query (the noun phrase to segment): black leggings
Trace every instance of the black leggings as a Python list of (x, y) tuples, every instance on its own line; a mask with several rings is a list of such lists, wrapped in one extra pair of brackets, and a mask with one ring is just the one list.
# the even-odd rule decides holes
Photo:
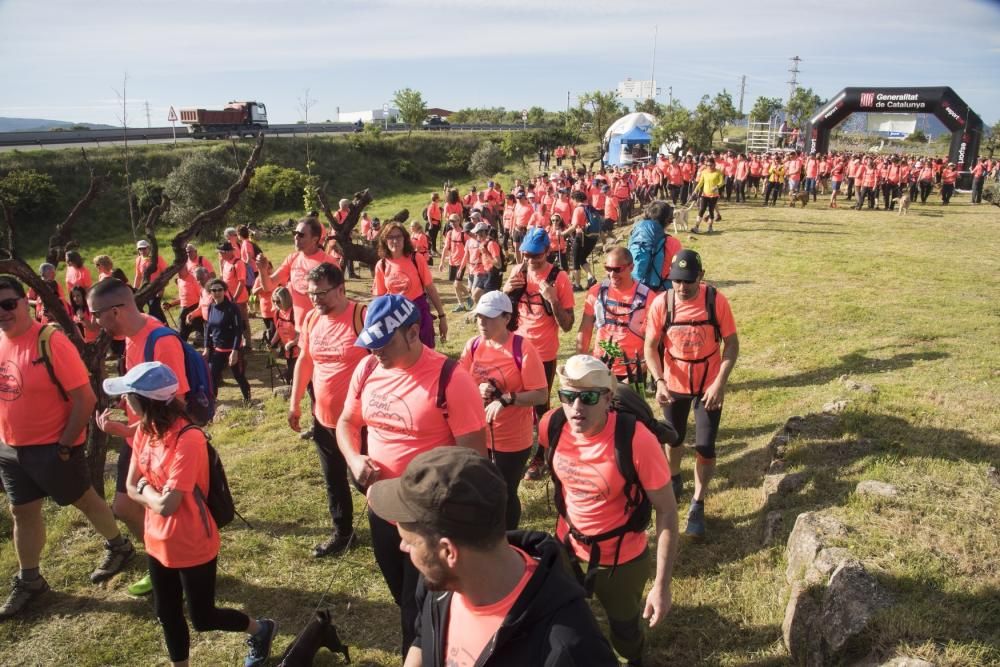
[(923, 180), (919, 182), (920, 194), (920, 199), (921, 203), (926, 203), (927, 200), (932, 191), (933, 187), (933, 182), (928, 180), (929, 181), (923, 181)]
[(501, 473), (506, 483), (507, 491), (506, 518), (506, 530), (517, 530), (521, 515), (521, 506), (518, 495), (519, 485), (525, 470), (526, 464), (531, 453), (531, 446), (523, 450), (515, 452), (493, 452), (494, 462)]
[(769, 201), (773, 201), (774, 204), (776, 204), (782, 185), (781, 183), (770, 181), (766, 182), (764, 201), (763, 205), (768, 205)]
[(710, 221), (714, 220), (716, 207), (718, 199), (717, 197), (702, 196), (699, 205), (699, 220), (704, 216), (706, 212), (710, 215)]
[(196, 303), (189, 306), (183, 307), (179, 315), (179, 326), (180, 324), (179, 335), (186, 343), (191, 333), (202, 330), (204, 326), (204, 320), (196, 317), (192, 323), (188, 323), (188, 316), (193, 312), (199, 309), (199, 304)]
[(419, 612), (415, 599), (415, 592), (419, 574), (408, 555), (400, 550), (401, 539), (396, 526), (379, 517), (369, 507), (368, 516), (374, 555), (379, 568), (395, 602), (400, 608), (400, 616), (402, 639), (401, 654), (404, 658), (415, 638), (415, 624)]
[(325, 483), (328, 506), (333, 525), (341, 535), (348, 535), (353, 529), (353, 504), (347, 474), (347, 464), (337, 444), (334, 430), (316, 422), (313, 431), (313, 437), (319, 457)]
[(437, 225), (429, 224), (427, 229), (430, 249), (436, 253), (437, 251), (437, 241), (440, 229), (440, 224)]
[(189, 632), (182, 605), (185, 596), (192, 625), (197, 632), (219, 630), (233, 632), (245, 632), (249, 629), (250, 617), (237, 610), (215, 607), (215, 596), (217, 557), (201, 565), (185, 568), (170, 568), (162, 564), (152, 556), (148, 556), (148, 567), (153, 590), (154, 607), (157, 618), (163, 629), (170, 660), (176, 662), (187, 660), (189, 656)]
[(702, 397), (670, 392), (673, 402), (663, 409), (666, 419), (674, 428), (678, 435), (677, 447), (683, 444), (686, 434), (688, 417), (693, 402), (694, 408), (696, 433), (695, 438), (695, 450), (703, 459), (715, 460), (715, 445), (721, 420), (722, 409), (707, 411), (704, 406)]
[(233, 376), (240, 388), (244, 400), (250, 400), (250, 387), (245, 374), (245, 369), (246, 361), (244, 355), (239, 353), (239, 359), (235, 365), (229, 367), (229, 360), (230, 352), (221, 352), (213, 349), (210, 353), (209, 362), (212, 374), (213, 387), (216, 398), (218, 395), (218, 389), (221, 382), (223, 371), (228, 367), (230, 368)]

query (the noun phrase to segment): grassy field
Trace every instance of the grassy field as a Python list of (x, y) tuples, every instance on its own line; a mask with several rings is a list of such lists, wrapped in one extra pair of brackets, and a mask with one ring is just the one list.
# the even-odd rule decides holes
[[(782, 665), (788, 661), (780, 636), (786, 595), (784, 541), (799, 512), (829, 507), (852, 528), (846, 543), (894, 595), (896, 605), (877, 619), (868, 642), (877, 658), (912, 654), (942, 665), (1000, 664), (1000, 489), (987, 479), (986, 467), (1000, 463), (997, 354), (1000, 350), (1000, 234), (996, 209), (968, 206), (962, 196), (950, 207), (916, 205), (909, 215), (829, 209), (821, 204), (800, 209), (723, 206), (724, 220), (713, 235), (681, 236), (682, 243), (703, 253), (708, 278), (730, 298), (740, 331), (742, 355), (731, 379), (720, 436), (718, 473), (707, 507), (709, 537), (702, 543), (683, 542), (674, 578), (674, 609), (649, 636), (649, 665)], [(223, 410), (211, 432), (224, 458), (239, 508), (255, 528), (234, 525), (223, 532), (218, 601), (277, 619), (281, 627), (274, 653), (282, 652), (319, 602), (330, 607), (358, 665), (397, 665), (398, 615), (373, 561), (361, 497), (354, 498), (361, 545), (339, 560), (313, 560), (308, 553), (329, 528), (315, 452), (285, 426), (286, 405), (270, 396), (270, 381), (262, 352), (251, 360), (253, 395), (265, 400), (259, 408), (239, 408), (232, 382), (222, 390)], [(165, 663), (165, 647), (149, 601), (129, 598), (124, 586), (140, 575), (140, 564), (102, 586), (90, 586), (86, 575), (100, 556), (100, 542), (77, 511), (46, 507), (49, 535), (42, 568), (53, 589), (22, 619), (0, 625), (0, 665), (148, 665)], [(785, 524), (778, 546), (762, 546), (763, 514), (760, 489), (771, 435), (792, 415), (804, 415), (811, 426), (788, 448), (789, 471), (803, 471), (809, 480), (800, 491), (779, 501)], [(192, 660), (201, 665), (237, 665), (244, 651), (240, 635), (193, 633)], [(526, 527), (551, 530), (554, 518), (544, 483), (522, 485)], [(874, 501), (853, 494), (855, 484), (862, 479), (884, 480), (900, 487), (898, 499)], [(406, 206), (415, 211), (427, 194), (416, 190), (372, 205), (379, 216)], [(0, 573), (15, 570), (8, 515), (0, 516)], [(471, 324), (455, 318), (445, 351), (454, 355), (474, 332)], [(851, 402), (840, 418), (821, 418), (822, 404), (844, 397)], [(844, 375), (877, 388), (874, 393), (850, 392), (841, 380)], [(265, 241), (271, 256), (283, 256), (289, 242)], [(120, 260), (132, 255), (128, 243), (108, 249)], [(365, 280), (348, 285), (356, 297), (368, 294)], [(574, 334), (563, 335), (562, 356), (571, 354)], [(449, 306), (455, 301), (450, 286), (438, 285)], [(316, 664), (336, 664), (338, 660), (323, 652)], [(691, 468), (684, 462), (689, 498)]]

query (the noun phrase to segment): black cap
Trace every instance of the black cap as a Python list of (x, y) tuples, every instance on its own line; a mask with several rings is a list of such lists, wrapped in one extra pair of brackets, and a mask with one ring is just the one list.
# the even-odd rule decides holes
[(229, 252), (234, 250), (234, 249), (231, 243), (227, 241), (220, 243), (216, 246), (218, 252)]
[(668, 280), (693, 281), (698, 280), (703, 269), (700, 255), (694, 251), (689, 249), (685, 249), (678, 252), (673, 258), (668, 276)]

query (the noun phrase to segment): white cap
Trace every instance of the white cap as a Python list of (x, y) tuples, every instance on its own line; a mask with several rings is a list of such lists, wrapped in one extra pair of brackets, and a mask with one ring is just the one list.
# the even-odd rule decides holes
[(590, 355), (580, 354), (570, 357), (557, 371), (562, 386), (568, 384), (578, 387), (608, 389), (614, 392), (616, 381), (609, 368), (598, 359)]
[(135, 366), (123, 376), (105, 379), (103, 385), (104, 392), (110, 396), (116, 396), (131, 393), (135, 393), (153, 400), (165, 402), (171, 400), (177, 394), (178, 384), (177, 377), (170, 367), (160, 362), (143, 362)]
[(504, 313), (512, 313), (513, 309), (511, 300), (506, 294), (498, 290), (486, 293), (480, 299), (475, 308), (475, 314), (490, 318), (498, 317)]
[(144, 240), (139, 240), (136, 244), (136, 248), (138, 249), (149, 248), (150, 246), (149, 242), (143, 239)]

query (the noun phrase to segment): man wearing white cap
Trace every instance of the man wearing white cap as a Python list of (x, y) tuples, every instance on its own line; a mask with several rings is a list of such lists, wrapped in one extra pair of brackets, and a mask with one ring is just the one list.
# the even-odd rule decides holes
[[(133, 287), (137, 290), (144, 284), (155, 280), (167, 267), (166, 261), (161, 253), (157, 253), (157, 262), (155, 268), (151, 268), (151, 246), (147, 240), (143, 239), (136, 243), (137, 253), (135, 264)], [(161, 290), (146, 302), (142, 306), (148, 313), (162, 322), (166, 324), (166, 317), (162, 308), (162, 299), (163, 291)]]
[[(656, 437), (631, 414), (611, 411), (611, 398), (617, 383), (606, 365), (590, 355), (574, 355), (558, 371), (560, 386), (558, 394), (562, 407), (546, 413), (539, 425), (539, 443), (545, 447), (554, 485), (554, 500), (559, 515), (555, 535), (566, 543), (578, 576), (582, 576), (585, 588), (596, 595), (608, 615), (611, 644), (630, 666), (641, 665), (645, 638), (642, 618), (653, 627), (669, 612), (672, 604), (671, 582), (678, 541), (677, 509), (670, 483), (670, 471)], [(643, 602), (643, 591), (649, 577), (649, 549), (646, 528), (655, 509), (655, 580)]]

